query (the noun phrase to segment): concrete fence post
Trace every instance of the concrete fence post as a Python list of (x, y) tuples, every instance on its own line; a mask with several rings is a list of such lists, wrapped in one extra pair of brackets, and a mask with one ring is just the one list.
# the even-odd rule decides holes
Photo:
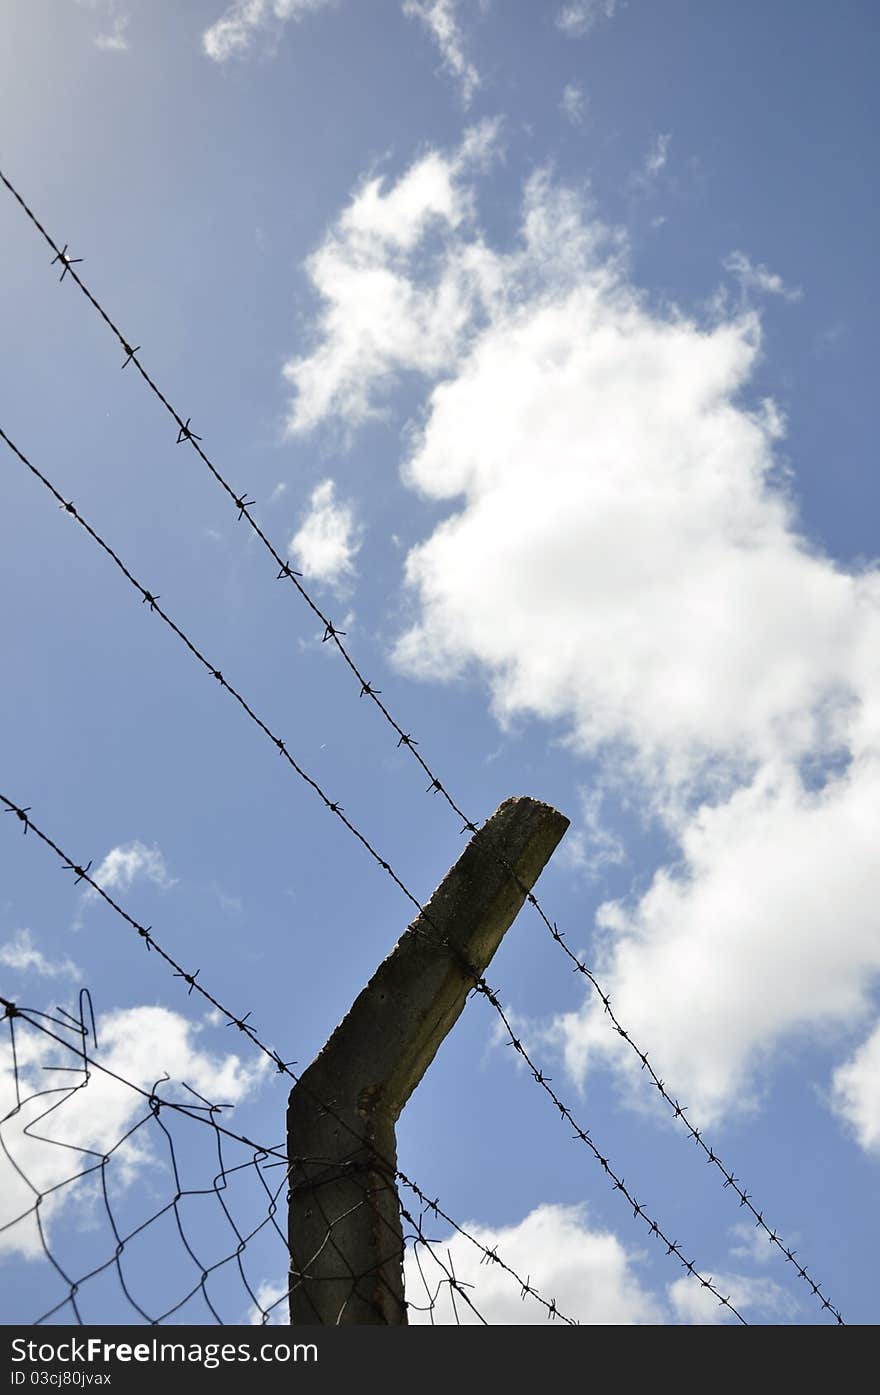
[(463, 1009), (473, 979), (467, 966), (482, 975), (569, 824), (557, 810), (530, 798), (508, 799), (472, 838), (465, 851), (387, 957), (290, 1094), (288, 1112), (288, 1153), (290, 1160), (290, 1315), (294, 1325), (374, 1324), (406, 1324), (402, 1266), (403, 1242), (396, 1182), (395, 1121)]

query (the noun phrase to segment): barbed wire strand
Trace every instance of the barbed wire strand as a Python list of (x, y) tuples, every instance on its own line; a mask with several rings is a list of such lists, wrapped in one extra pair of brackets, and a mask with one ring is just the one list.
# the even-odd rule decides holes
[[(28, 470), (107, 555), (133, 588), (178, 638), (197, 661), (236, 701), (240, 707), (282, 755), (294, 771), (317, 795), (328, 810), (334, 813), (416, 909), (426, 924), (433, 927), (431, 918), (419, 900), (343, 810), (299, 764), (287, 749), (283, 740), (275, 734), (240, 693), (208, 659), (159, 603), (160, 598), (139, 583), (116, 552), (78, 511), (72, 501), (67, 501), (45, 474), (36, 467), (0, 427), (0, 438)], [(462, 968), (473, 981), (473, 990), (484, 995), (498, 1014), (510, 1042), (523, 1059), (536, 1083), (545, 1091), (562, 1118), (575, 1129), (575, 1134), (591, 1151), (632, 1207), (637, 1218), (643, 1215), (643, 1208), (626, 1188), (622, 1179), (610, 1170), (608, 1161), (551, 1087), (550, 1080), (535, 1064), (514, 1032), (497, 996), (486, 981), (440, 933), (438, 937), (440, 944), (454, 955)], [(694, 1263), (685, 1259), (676, 1242), (671, 1242), (648, 1217), (647, 1221), (668, 1245), (689, 1273), (696, 1274)], [(78, 864), (68, 867), (76, 873), (76, 882), (84, 880), (94, 885), (88, 874), (91, 861), (84, 867)], [(736, 1312), (727, 1298), (712, 1288), (719, 1301)], [(195, 977), (184, 975), (192, 988)]]
[[(239, 520), (245, 519), (279, 568), (278, 579), (289, 580), (324, 629), (323, 642), (331, 640), (359, 685), (360, 695), (368, 697), (398, 738), (398, 748), (405, 747), (429, 780), (428, 793), (439, 793), (454, 814), (463, 821), (462, 832), (476, 832), (480, 823), (470, 818), (419, 750), (419, 742), (397, 720), (373, 685), (365, 676), (344, 643), (345, 633), (334, 625), (251, 513), (254, 501), (248, 502), (245, 493), (237, 494), (202, 447), (200, 438), (191, 430), (189, 417), (183, 418), (138, 359), (139, 346), (134, 348), (74, 267), (83, 260), (69, 257), (66, 244), (60, 248), (15, 186), (0, 169), (0, 179), (53, 252), (54, 262), (62, 265), (61, 281), (68, 274), (114, 335), (126, 356), (123, 367), (132, 362), (146, 384), (178, 426), (178, 443), (187, 440), (237, 509)], [(519, 886), (551, 936), (600, 999), (613, 1030), (634, 1052), (656, 1091), (708, 1161), (724, 1177), (724, 1189), (729, 1188), (786, 1262), (792, 1265), (825, 1309), (843, 1324), (841, 1313), (823, 1294), (806, 1267), (797, 1260), (797, 1254), (767, 1222), (744, 1185), (705, 1140), (677, 1099), (669, 1092), (648, 1056), (617, 1018), (611, 1006), (611, 998), (587, 964), (565, 944), (565, 934), (550, 917), (532, 891), (526, 889), (513, 868), (497, 853), (492, 853)]]

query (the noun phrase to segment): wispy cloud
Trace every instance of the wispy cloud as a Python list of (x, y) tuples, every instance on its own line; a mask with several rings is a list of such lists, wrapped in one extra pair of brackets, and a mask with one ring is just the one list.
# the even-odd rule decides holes
[(130, 13), (121, 7), (118, 0), (75, 0), (79, 6), (105, 18), (108, 26), (91, 40), (98, 49), (110, 52), (126, 52), (130, 47), (127, 32), (130, 22)]
[(124, 52), (129, 50), (130, 44), (127, 36), (127, 32), (131, 16), (125, 15), (117, 15), (113, 20), (110, 30), (95, 37), (94, 44), (99, 50), (114, 52)]
[(803, 290), (798, 287), (787, 287), (780, 275), (771, 272), (764, 264), (754, 264), (744, 252), (737, 250), (730, 253), (722, 262), (722, 267), (739, 282), (743, 297), (747, 298), (750, 292), (756, 291), (768, 295), (777, 295), (790, 302), (796, 302), (803, 298)]
[[(202, 48), (207, 57), (218, 63), (249, 56), (261, 40), (263, 51), (271, 53), (285, 25), (303, 20), (309, 15), (337, 4), (339, 0), (232, 0), (225, 13), (205, 30), (202, 36)], [(465, 107), (470, 103), (481, 81), (479, 72), (467, 54), (465, 38), (458, 14), (458, 0), (402, 0), (402, 14), (420, 21), (439, 50), (444, 67), (458, 83)]]
[(601, 787), (580, 790), (581, 817), (569, 831), (557, 855), (557, 859), (594, 879), (598, 878), (606, 867), (622, 864), (626, 856), (623, 840), (604, 826), (601, 815), (604, 793)]
[[(736, 1274), (715, 1274), (710, 1280), (740, 1313), (756, 1309), (765, 1317), (775, 1316), (779, 1319), (791, 1318), (798, 1310), (797, 1301), (772, 1279), (748, 1277)], [(729, 1309), (720, 1305), (716, 1295), (695, 1280), (709, 1277), (698, 1273), (696, 1277), (684, 1276), (671, 1284), (667, 1290), (678, 1322), (696, 1325), (716, 1325), (736, 1321)]]
[(763, 1265), (774, 1259), (774, 1247), (765, 1232), (751, 1222), (742, 1222), (731, 1227), (730, 1233), (734, 1240), (729, 1253), (735, 1258)]
[[(128, 891), (136, 880), (147, 880), (164, 891), (176, 885), (176, 879), (170, 876), (163, 853), (157, 845), (149, 846), (137, 840), (112, 848), (96, 868), (90, 870), (90, 875), (98, 885), (106, 891)], [(88, 885), (84, 890), (78, 914), (73, 924), (74, 929), (82, 929), (84, 909), (87, 905), (99, 899), (98, 891)]]
[(277, 35), (284, 23), (300, 21), (309, 14), (335, 4), (337, 0), (233, 0), (225, 14), (206, 29), (202, 37), (202, 49), (208, 57), (219, 63), (247, 55), (260, 35), (268, 36)]
[(459, 83), (463, 102), (467, 107), (480, 83), (480, 76), (475, 66), (466, 55), (464, 36), (457, 16), (458, 0), (404, 0), (403, 11), (405, 15), (419, 19), (426, 28), (440, 51), (444, 66)]
[(573, 125), (579, 125), (583, 123), (586, 111), (586, 99), (582, 88), (577, 83), (569, 83), (564, 87), (560, 101), (559, 108), (564, 117)]
[(75, 980), (81, 979), (82, 975), (78, 966), (68, 957), (58, 960), (50, 960), (37, 947), (29, 930), (23, 929), (15, 932), (12, 940), (0, 946), (0, 964), (11, 969), (27, 974), (32, 973), (42, 977), (68, 977)]
[[(163, 853), (157, 845), (148, 846), (137, 839), (129, 843), (119, 845), (111, 849), (91, 875), (97, 883), (106, 889), (128, 890), (136, 879), (145, 879), (166, 890), (175, 884), (175, 879), (170, 876)], [(93, 897), (98, 894), (90, 887), (86, 894)]]
[(601, 20), (613, 18), (618, 5), (618, 0), (574, 0), (574, 2), (565, 4), (556, 11), (555, 24), (567, 37), (582, 38), (589, 34)]
[(648, 194), (667, 165), (669, 148), (671, 141), (671, 133), (658, 133), (647, 153), (640, 168), (630, 175), (628, 183), (631, 189), (643, 194)]

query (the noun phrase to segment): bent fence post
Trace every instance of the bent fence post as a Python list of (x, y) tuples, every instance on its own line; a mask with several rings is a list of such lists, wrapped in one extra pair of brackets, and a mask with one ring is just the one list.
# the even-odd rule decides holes
[(568, 819), (550, 806), (526, 797), (507, 800), (472, 838), (465, 851), (387, 957), (290, 1094), (288, 1112), (290, 1291), (290, 1319), (296, 1325), (403, 1324), (407, 1322), (403, 1288), (403, 1241), (396, 1184), (395, 1121), (463, 1009), (475, 973), (481, 976), (568, 826)]

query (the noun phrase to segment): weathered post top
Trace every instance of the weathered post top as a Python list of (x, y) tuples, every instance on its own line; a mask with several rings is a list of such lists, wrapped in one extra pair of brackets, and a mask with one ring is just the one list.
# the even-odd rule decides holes
[(290, 1095), (288, 1114), (290, 1177), (291, 1320), (296, 1324), (405, 1323), (402, 1276), (402, 1237), (395, 1180), (396, 1154), (394, 1127), (400, 1112), (460, 1014), (476, 974), (482, 975), (533, 885), (567, 829), (569, 821), (551, 806), (526, 797), (506, 800), (471, 840), (460, 858), (366, 986)]

